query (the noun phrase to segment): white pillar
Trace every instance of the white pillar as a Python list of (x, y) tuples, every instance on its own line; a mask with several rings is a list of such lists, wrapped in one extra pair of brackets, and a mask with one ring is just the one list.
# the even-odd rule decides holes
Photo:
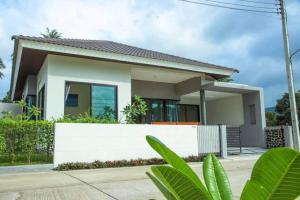
[(226, 125), (219, 125), (219, 131), (220, 147), (220, 151), (221, 155), (219, 155), (223, 158), (227, 158), (228, 157), (227, 150), (227, 140)]

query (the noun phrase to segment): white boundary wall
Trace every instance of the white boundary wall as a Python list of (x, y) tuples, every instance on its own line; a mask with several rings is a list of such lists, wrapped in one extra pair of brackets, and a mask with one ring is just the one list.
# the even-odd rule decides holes
[(55, 138), (54, 161), (54, 167), (60, 164), (68, 162), (92, 162), (96, 160), (106, 161), (111, 160), (133, 159), (142, 158), (146, 159), (156, 157), (160, 157), (148, 144), (145, 138), (148, 135), (155, 136), (182, 157), (186, 157), (192, 155), (198, 155), (198, 131), (197, 126), (189, 125), (145, 125), (111, 124), (97, 124), (57, 123), (55, 126)]

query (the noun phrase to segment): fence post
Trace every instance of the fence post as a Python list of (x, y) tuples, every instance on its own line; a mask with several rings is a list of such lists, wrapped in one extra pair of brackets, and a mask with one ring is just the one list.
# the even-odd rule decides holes
[(227, 140), (226, 125), (219, 125), (219, 133), (220, 145), (220, 149), (221, 157), (223, 158), (227, 158), (228, 154), (227, 156)]
[(290, 126), (283, 126), (282, 129), (283, 127), (283, 132), (285, 144), (285, 148), (286, 147), (294, 148), (293, 141), (292, 127)]

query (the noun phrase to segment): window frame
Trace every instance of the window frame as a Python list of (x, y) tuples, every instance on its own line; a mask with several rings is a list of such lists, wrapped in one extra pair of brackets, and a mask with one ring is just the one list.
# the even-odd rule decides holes
[[(37, 96), (37, 105), (41, 112), (39, 116), (38, 117), (39, 120), (44, 120), (45, 116), (45, 83), (39, 90)], [(42, 99), (39, 97), (43, 96), (42, 97)], [(40, 95), (41, 93), (42, 95)], [(42, 102), (40, 101), (42, 100)]]
[[(92, 115), (92, 107), (91, 109), (92, 103), (92, 86), (99, 86), (114, 87), (115, 89), (115, 98), (116, 102), (115, 107), (115, 119), (118, 120), (118, 113), (119, 109), (118, 104), (119, 103), (118, 96), (118, 85), (108, 84), (95, 83), (89, 82), (71, 81), (66, 80), (64, 85), (64, 89), (66, 88), (67, 84), (73, 84), (71, 83), (78, 84), (84, 84), (89, 86), (90, 94), (90, 105), (89, 114)], [(67, 96), (66, 95), (66, 90), (64, 93), (64, 114), (66, 110), (66, 100)], [(79, 105), (79, 102), (78, 103)]]

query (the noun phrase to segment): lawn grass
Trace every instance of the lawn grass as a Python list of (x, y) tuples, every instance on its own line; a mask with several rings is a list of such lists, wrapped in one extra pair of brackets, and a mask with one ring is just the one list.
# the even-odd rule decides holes
[[(27, 158), (26, 154), (17, 154), (14, 163), (11, 163), (9, 158), (8, 154), (0, 154), (0, 166), (9, 166), (24, 165), (28, 165)], [(53, 157), (51, 156), (47, 161), (47, 154), (45, 153), (34, 153), (36, 154), (32, 154), (31, 159), (31, 163), (29, 164), (41, 164), (52, 163), (53, 161)]]

